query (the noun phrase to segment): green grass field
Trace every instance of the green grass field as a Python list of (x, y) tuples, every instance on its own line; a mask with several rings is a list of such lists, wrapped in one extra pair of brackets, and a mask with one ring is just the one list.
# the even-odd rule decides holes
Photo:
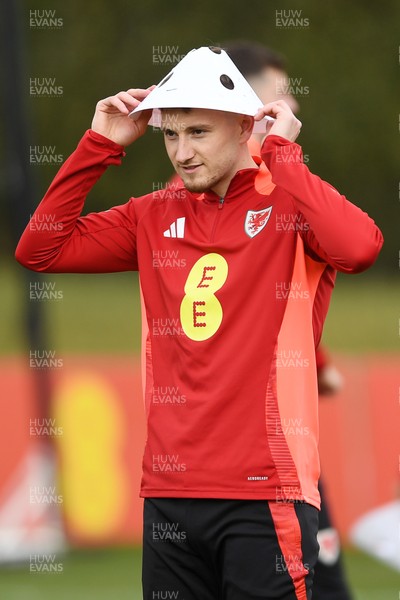
[[(73, 551), (69, 554), (59, 558), (63, 568), (61, 573), (33, 574), (29, 572), (29, 565), (10, 568), (0, 568), (0, 596), (2, 600), (108, 600), (112, 598), (116, 600), (138, 600), (142, 599), (140, 582), (141, 554), (139, 548), (90, 551)], [(400, 574), (369, 557), (355, 550), (346, 550), (344, 557), (349, 580), (354, 594), (354, 600), (397, 600), (399, 596), (400, 582)]]

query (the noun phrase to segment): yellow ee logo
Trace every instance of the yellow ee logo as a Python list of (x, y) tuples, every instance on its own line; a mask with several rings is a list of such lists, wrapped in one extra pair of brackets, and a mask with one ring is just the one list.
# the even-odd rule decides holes
[(223, 316), (222, 306), (214, 294), (224, 285), (228, 275), (228, 264), (224, 257), (216, 253), (210, 253), (201, 257), (193, 266), (187, 278), (184, 289), (185, 295), (182, 300), (180, 310), (180, 318), (183, 330), (188, 337), (195, 341), (203, 341), (210, 338), (219, 329)]

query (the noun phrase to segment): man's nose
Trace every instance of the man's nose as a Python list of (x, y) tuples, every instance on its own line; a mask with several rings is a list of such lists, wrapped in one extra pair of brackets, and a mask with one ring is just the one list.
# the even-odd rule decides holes
[(182, 135), (183, 136), (179, 136), (176, 155), (175, 157), (176, 161), (180, 163), (184, 163), (190, 160), (194, 156), (194, 152), (190, 140), (186, 136)]

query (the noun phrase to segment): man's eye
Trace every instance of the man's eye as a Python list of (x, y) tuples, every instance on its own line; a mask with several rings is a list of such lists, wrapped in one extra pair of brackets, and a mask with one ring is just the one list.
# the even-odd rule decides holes
[(173, 131), (168, 129), (167, 128), (164, 132), (165, 137), (172, 138), (176, 136), (176, 133)]
[(193, 133), (196, 135), (200, 135), (204, 133), (204, 130), (200, 129), (197, 129), (193, 130)]

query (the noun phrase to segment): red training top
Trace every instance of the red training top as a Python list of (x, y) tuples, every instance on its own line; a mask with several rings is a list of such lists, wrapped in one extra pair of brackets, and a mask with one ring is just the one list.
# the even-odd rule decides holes
[(120, 164), (124, 148), (89, 130), (56, 176), (22, 236), (16, 252), (17, 261), (33, 270), (47, 272), (107, 272), (139, 269), (149, 333), (146, 351), (146, 405), (148, 421), (148, 436), (144, 456), (141, 495), (147, 497), (175, 497), (290, 500), (305, 501), (318, 507), (318, 398), (316, 378), (315, 347), (320, 340), (336, 270), (349, 273), (361, 272), (374, 262), (382, 245), (382, 234), (369, 217), (303, 165), (300, 146), (278, 136), (268, 136), (263, 145), (258, 167), (237, 171), (223, 200), (210, 191), (194, 195), (182, 187), (157, 191), (103, 212), (80, 217), (86, 196), (108, 165)]

